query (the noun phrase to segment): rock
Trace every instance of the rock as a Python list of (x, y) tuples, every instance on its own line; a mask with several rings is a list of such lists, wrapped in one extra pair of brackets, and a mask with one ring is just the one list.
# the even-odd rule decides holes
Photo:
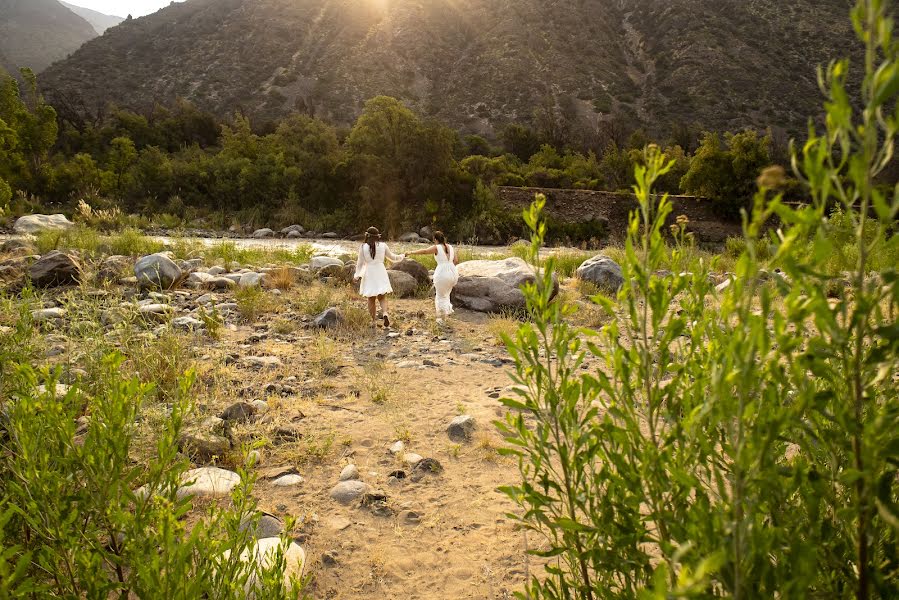
[(190, 316), (182, 316), (172, 320), (172, 325), (177, 328), (188, 331), (193, 331), (201, 329), (205, 326), (202, 321)]
[(279, 231), (283, 235), (288, 236), (292, 233), (296, 233), (298, 238), (302, 233), (305, 233), (305, 229), (300, 225), (295, 224), (284, 228)]
[(621, 268), (615, 261), (605, 256), (597, 255), (582, 263), (576, 271), (577, 278), (594, 284), (601, 290), (608, 293), (617, 293), (624, 282)]
[(341, 504), (348, 505), (360, 499), (364, 494), (368, 493), (371, 489), (369, 485), (361, 481), (355, 480), (343, 481), (334, 486), (329, 494), (331, 498)]
[(225, 409), (220, 418), (226, 421), (242, 423), (246, 423), (252, 421), (257, 411), (256, 407), (252, 404), (244, 402), (236, 402)]
[(430, 458), (425, 458), (416, 464), (411, 475), (410, 480), (417, 482), (429, 475), (436, 475), (443, 472), (443, 467), (436, 459)]
[(296, 239), (301, 238), (303, 237), (303, 233), (296, 231), (291, 231), (286, 234), (286, 238), (289, 239)]
[(180, 479), (182, 484), (177, 493), (179, 498), (190, 495), (208, 497), (222, 497), (230, 494), (232, 490), (240, 484), (241, 478), (237, 473), (216, 467), (203, 467), (186, 471)]
[(415, 453), (405, 453), (402, 459), (404, 464), (410, 467), (414, 467), (425, 458), (420, 455)]
[(301, 476), (296, 474), (288, 474), (278, 478), (272, 481), (272, 485), (279, 487), (290, 487), (298, 485), (304, 483), (305, 479)]
[(18, 234), (33, 234), (47, 230), (63, 230), (71, 228), (75, 225), (62, 214), (45, 215), (39, 214), (22, 216), (16, 220), (13, 227), (14, 232)]
[(274, 440), (280, 442), (294, 442), (303, 438), (303, 433), (301, 427), (296, 424), (288, 424), (277, 427), (273, 433)]
[(360, 476), (358, 468), (353, 464), (347, 464), (340, 473), (339, 480), (342, 481), (358, 480)]
[(411, 259), (406, 259), (393, 265), (392, 270), (406, 273), (414, 278), (418, 286), (426, 286), (430, 285), (430, 277), (428, 269), (418, 262)]
[[(270, 569), (274, 566), (279, 549), (283, 548), (283, 558), (284, 562), (283, 583), (289, 589), (293, 580), (299, 581), (302, 577), (306, 560), (305, 553), (301, 547), (294, 542), (289, 542), (284, 549), (280, 537), (261, 538), (256, 542), (255, 546), (244, 551), (240, 556), (240, 561), (246, 563), (254, 563), (258, 566), (258, 570)], [(258, 576), (253, 572), (247, 579), (244, 589), (248, 592), (259, 585)], [(226, 559), (230, 557), (230, 551), (225, 551), (224, 555)]]
[(244, 288), (261, 286), (267, 281), (268, 277), (265, 273), (248, 272), (250, 273), (242, 273), (238, 282), (238, 286)]
[(169, 304), (153, 303), (140, 306), (138, 309), (139, 314), (143, 316), (161, 321), (166, 320), (173, 309)]
[(63, 318), (66, 314), (66, 309), (55, 307), (54, 308), (50, 308), (32, 311), (31, 316), (33, 321), (38, 322), (43, 322)]
[(339, 235), (335, 232), (327, 232), (322, 234), (322, 239), (338, 239)]
[(60, 251), (54, 250), (44, 255), (29, 267), (28, 274), (32, 284), (38, 287), (52, 287), (62, 285), (76, 284), (80, 282), (82, 275), (82, 269), (80, 263), (75, 257)]
[[(55, 383), (50, 393), (50, 395), (57, 398), (61, 398), (65, 396), (69, 393), (71, 386), (59, 383)], [(38, 385), (35, 390), (39, 394), (47, 394), (49, 388), (44, 385)]]
[(214, 433), (210, 431), (197, 429), (182, 432), (178, 441), (178, 446), (180, 451), (198, 462), (209, 462), (216, 458), (223, 458), (231, 449), (231, 443), (229, 439), (223, 436)]
[(328, 256), (316, 256), (311, 259), (310, 266), (313, 271), (318, 271), (329, 265), (335, 265), (343, 268), (344, 263), (338, 259)]
[(401, 235), (398, 239), (399, 242), (408, 243), (417, 243), (419, 239), (419, 234), (413, 232), (409, 232)]
[(19, 239), (9, 239), (0, 243), (0, 254), (16, 255), (20, 256), (33, 254), (35, 251), (33, 246), (27, 241)]
[(338, 566), (337, 554), (333, 551), (328, 551), (323, 553), (321, 559), (322, 565), (328, 567), (334, 567)]
[(268, 228), (256, 229), (252, 234), (252, 237), (258, 239), (269, 238), (274, 236), (274, 231)]
[(474, 418), (469, 415), (461, 415), (456, 417), (452, 420), (447, 428), (447, 433), (451, 441), (459, 443), (471, 441), (473, 431), (477, 428)]
[(342, 316), (340, 312), (337, 308), (332, 307), (327, 309), (316, 317), (313, 321), (312, 326), (318, 329), (328, 329), (338, 326), (342, 321)]
[(399, 298), (404, 298), (414, 295), (418, 287), (416, 279), (411, 275), (405, 272), (394, 270), (387, 271), (394, 294)]
[(432, 240), (434, 236), (434, 230), (429, 226), (424, 226), (419, 231), (419, 236), (428, 240)]
[(329, 264), (318, 270), (319, 277), (336, 277), (343, 278), (343, 274), (345, 267), (345, 265)]
[(282, 362), (279, 358), (270, 356), (248, 356), (241, 358), (240, 363), (244, 366), (257, 369), (274, 369), (283, 366)]
[(403, 452), (405, 448), (405, 445), (403, 441), (396, 441), (388, 450), (389, 453), (395, 456)]
[(239, 527), (240, 532), (249, 531), (251, 536), (256, 539), (271, 538), (280, 536), (284, 529), (284, 525), (282, 521), (272, 515), (263, 513), (255, 523), (252, 519), (248, 517), (243, 519)]
[(118, 255), (113, 255), (105, 258), (100, 265), (98, 272), (98, 279), (102, 282), (116, 282), (132, 269), (133, 265), (132, 259), (126, 256)]
[(144, 288), (153, 288), (167, 290), (175, 286), (183, 278), (183, 272), (164, 252), (141, 257), (135, 264), (134, 271), (139, 285)]
[(238, 283), (229, 278), (220, 276), (213, 276), (202, 286), (207, 289), (221, 291), (228, 290), (237, 287)]
[[(534, 269), (522, 259), (514, 257), (503, 260), (485, 260), (462, 262), (458, 268), (460, 279), (452, 294), (452, 301), (454, 305), (480, 312), (494, 313), (509, 309), (514, 310), (525, 309), (526, 303), (521, 287), (526, 283), (535, 281)], [(554, 295), (558, 290), (558, 280), (554, 277)]]

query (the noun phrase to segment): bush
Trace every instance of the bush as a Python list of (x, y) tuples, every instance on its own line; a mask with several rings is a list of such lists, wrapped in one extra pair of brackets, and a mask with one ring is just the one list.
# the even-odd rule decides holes
[[(38, 380), (46, 380), (49, 391), (55, 389), (55, 376), (20, 363), (15, 371), (10, 394), (1, 404), (7, 417), (0, 469), (0, 593), (4, 598), (63, 597), (220, 598), (285, 598), (297, 597), (283, 582), (284, 554), (280, 549), (272, 566), (266, 570), (236, 559), (254, 545), (248, 529), (241, 530), (240, 523), (257, 513), (250, 495), (253, 480), (245, 474), (229, 505), (209, 509), (204, 518), (189, 526), (183, 517), (193, 506), (190, 497), (179, 497), (178, 490), (186, 465), (177, 455), (177, 442), (187, 405), (186, 396), (192, 374), (186, 375), (170, 416), (159, 435), (155, 456), (145, 465), (132, 462), (130, 454), (136, 419), (152, 387), (119, 377), (122, 358), (114, 355), (105, 360), (102, 391), (90, 396), (75, 387), (62, 395), (37, 390)], [(76, 419), (87, 413), (90, 424), (84, 433), (77, 431)], [(134, 493), (141, 484), (148, 494)]]
[[(545, 570), (533, 576), (522, 597), (537, 598), (899, 598), (899, 493), (896, 433), (899, 422), (899, 392), (893, 375), (899, 371), (899, 281), (894, 264), (882, 265), (868, 250), (892, 243), (899, 199), (877, 196), (875, 182), (897, 133), (896, 123), (878, 116), (898, 110), (899, 45), (893, 42), (884, 2), (859, 0), (852, 16), (870, 57), (860, 113), (855, 112), (846, 91), (847, 61), (833, 62), (821, 76), (828, 93), (826, 134), (812, 137), (796, 160), (810, 186), (813, 205), (793, 210), (772, 189), (759, 188), (732, 284), (721, 292), (711, 287), (707, 262), (665, 245), (662, 232), (671, 202), (653, 196), (650, 188), (674, 166), (652, 147), (635, 170), (639, 208), (631, 218), (622, 266), (625, 283), (615, 301), (598, 297), (611, 319), (599, 332), (582, 332), (570, 326), (571, 307), (553, 299), (552, 259), (541, 265), (537, 255), (545, 233), (539, 197), (525, 219), (533, 231), (531, 260), (547, 274), (525, 290), (532, 319), (506, 342), (516, 362), (517, 397), (502, 401), (509, 411), (500, 425), (509, 447), (504, 452), (517, 457), (522, 482), (503, 489), (518, 507), (517, 521), (540, 538), (531, 553), (547, 559)], [(763, 285), (758, 251), (763, 224), (776, 213), (786, 225), (769, 242), (785, 277)], [(826, 264), (837, 244), (854, 249), (847, 294), (828, 299)], [(853, 227), (840, 240), (826, 211), (836, 201)], [(655, 275), (663, 265), (688, 260), (690, 269), (664, 279)], [(589, 356), (601, 362), (596, 372), (583, 370)], [(842, 178), (844, 160), (854, 167)]]

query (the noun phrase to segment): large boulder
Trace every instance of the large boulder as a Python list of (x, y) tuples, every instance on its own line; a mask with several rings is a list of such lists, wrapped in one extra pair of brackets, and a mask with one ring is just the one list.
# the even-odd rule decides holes
[(62, 214), (45, 215), (39, 214), (23, 216), (17, 219), (13, 227), (14, 231), (19, 234), (32, 234), (47, 230), (62, 230), (71, 228), (75, 225)]
[(254, 231), (251, 237), (258, 239), (269, 238), (274, 236), (274, 231), (269, 228), (262, 228)]
[(38, 287), (49, 287), (61, 285), (76, 284), (81, 280), (82, 270), (80, 263), (74, 256), (55, 250), (44, 255), (30, 266), (28, 272), (32, 284)]
[(409, 274), (414, 278), (419, 286), (426, 286), (430, 284), (430, 277), (428, 269), (418, 262), (411, 259), (406, 259), (393, 265), (391, 270), (400, 271)]
[[(480, 312), (493, 313), (509, 310), (520, 310), (527, 306), (521, 287), (536, 280), (534, 268), (521, 258), (514, 257), (503, 260), (484, 260), (463, 262), (457, 267), (460, 277), (452, 295), (453, 304), (463, 308)], [(553, 296), (558, 292), (558, 280), (553, 276), (554, 289)]]
[(342, 267), (344, 263), (336, 258), (328, 256), (316, 256), (311, 259), (310, 264), (311, 268), (315, 271), (318, 271), (330, 265), (334, 265)]
[(592, 283), (597, 286), (600, 290), (611, 293), (616, 293), (624, 282), (621, 268), (615, 261), (605, 256), (597, 255), (583, 262), (576, 271), (576, 276), (580, 279)]
[(138, 283), (142, 287), (164, 289), (169, 289), (175, 286), (183, 277), (183, 272), (171, 258), (163, 253), (157, 253), (140, 258), (135, 264), (134, 270)]
[(391, 286), (396, 297), (403, 298), (414, 295), (418, 287), (418, 283), (412, 275), (401, 271), (393, 270), (387, 270)]

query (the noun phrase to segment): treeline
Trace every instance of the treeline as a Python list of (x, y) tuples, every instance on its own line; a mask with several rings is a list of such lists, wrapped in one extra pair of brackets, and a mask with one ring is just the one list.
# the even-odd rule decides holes
[[(546, 119), (535, 129), (518, 124), (507, 125), (493, 141), (474, 135), (463, 136), (442, 124), (424, 121), (394, 98), (379, 96), (368, 101), (353, 127), (345, 130), (300, 113), (256, 130), (241, 114), (223, 122), (183, 101), (145, 115), (113, 108), (99, 122), (75, 124), (59, 120), (55, 110), (41, 99), (34, 75), (25, 70), (22, 88), (10, 77), (0, 83), (0, 208), (14, 201), (20, 211), (34, 205), (72, 206), (82, 199), (95, 208), (119, 207), (129, 213), (156, 214), (211, 227), (226, 227), (234, 221), (251, 225), (302, 224), (310, 229), (349, 232), (374, 222), (394, 234), (435, 222), (458, 238), (503, 241), (521, 228), (519, 216), (506, 214), (496, 203), (493, 187), (502, 185), (627, 191), (633, 182), (633, 166), (642, 159), (642, 148), (653, 141), (640, 131), (628, 133), (606, 123), (590, 135), (563, 135)], [(677, 164), (659, 183), (659, 191), (705, 196), (722, 206), (722, 214), (732, 214), (749, 201), (758, 172), (775, 160), (771, 136), (749, 131), (721, 136), (692, 127), (678, 127), (660, 145)]]

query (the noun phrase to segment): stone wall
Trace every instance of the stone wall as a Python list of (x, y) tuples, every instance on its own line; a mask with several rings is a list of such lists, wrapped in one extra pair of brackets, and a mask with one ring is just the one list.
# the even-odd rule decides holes
[[(630, 212), (637, 208), (636, 198), (630, 194), (584, 190), (500, 187), (498, 191), (498, 201), (511, 210), (520, 211), (531, 203), (538, 192), (544, 194), (547, 199), (545, 213), (551, 218), (563, 223), (579, 223), (597, 221), (605, 225), (611, 239), (621, 240), (625, 237)], [(741, 223), (737, 220), (726, 220), (716, 213), (713, 203), (706, 199), (689, 196), (670, 196), (674, 208), (667, 221), (673, 223), (678, 215), (686, 215), (689, 220), (688, 230), (693, 232), (699, 241), (710, 244), (721, 244), (728, 236), (742, 236)]]

